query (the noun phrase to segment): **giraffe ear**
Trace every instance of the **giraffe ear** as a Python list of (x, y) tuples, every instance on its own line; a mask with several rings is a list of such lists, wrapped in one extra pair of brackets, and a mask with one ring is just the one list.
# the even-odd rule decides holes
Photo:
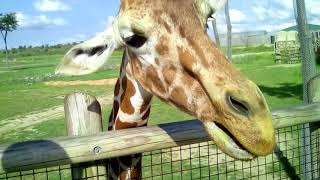
[(204, 1), (208, 1), (207, 2), (211, 9), (213, 14), (217, 11), (224, 7), (227, 1), (228, 0), (206, 0)]
[(202, 23), (205, 24), (207, 23), (208, 19), (212, 16), (219, 10), (224, 7), (227, 1), (228, 0), (197, 0), (196, 2), (199, 12), (200, 10), (200, 15)]
[(80, 75), (89, 74), (95, 72), (101, 68), (107, 61), (111, 55), (114, 50), (118, 49), (121, 45), (117, 39), (112, 27), (103, 32), (99, 34), (95, 37), (82, 43), (75, 46), (68, 51), (61, 62), (56, 69), (55, 73), (61, 75)]

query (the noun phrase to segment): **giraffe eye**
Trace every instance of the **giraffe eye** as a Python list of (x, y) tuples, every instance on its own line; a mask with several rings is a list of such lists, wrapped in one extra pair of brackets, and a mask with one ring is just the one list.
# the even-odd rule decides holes
[(124, 41), (125, 41), (127, 45), (137, 48), (139, 48), (143, 46), (147, 40), (147, 38), (143, 36), (137, 34), (133, 34), (135, 35), (125, 38), (124, 37)]

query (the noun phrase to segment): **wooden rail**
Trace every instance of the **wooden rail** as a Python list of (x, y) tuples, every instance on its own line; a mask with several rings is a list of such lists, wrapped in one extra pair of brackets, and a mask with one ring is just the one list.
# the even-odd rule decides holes
[[(196, 120), (187, 121), (162, 125), (123, 130), (111, 132), (106, 132), (96, 135), (57, 138), (49, 140), (33, 141), (0, 146), (0, 173), (21, 171), (63, 165), (94, 161), (114, 157), (144, 152), (194, 143), (198, 143), (208, 141), (207, 135), (201, 122)], [(316, 122), (320, 121), (320, 103), (310, 104), (312, 105), (299, 106), (287, 109), (279, 110), (273, 112), (274, 124), (276, 128), (282, 128), (307, 123)]]

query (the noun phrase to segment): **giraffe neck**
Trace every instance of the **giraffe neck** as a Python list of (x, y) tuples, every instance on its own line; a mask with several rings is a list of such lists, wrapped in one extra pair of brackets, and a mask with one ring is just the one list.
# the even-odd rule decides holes
[[(110, 114), (108, 130), (116, 130), (146, 126), (150, 112), (150, 107), (152, 95), (146, 91), (134, 80), (130, 76), (126, 71), (126, 68), (128, 64), (128, 56), (124, 53), (119, 77), (116, 84), (114, 92), (114, 99), (113, 108), (111, 114)], [(135, 154), (135, 155), (119, 157), (110, 160), (109, 167), (109, 173), (110, 179), (141, 179), (141, 154)]]

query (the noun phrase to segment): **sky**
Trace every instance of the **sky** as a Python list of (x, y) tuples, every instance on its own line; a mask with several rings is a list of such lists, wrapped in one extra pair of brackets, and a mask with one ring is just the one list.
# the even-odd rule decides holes
[[(18, 29), (8, 35), (9, 48), (27, 45), (36, 46), (46, 44), (60, 44), (83, 41), (92, 37), (99, 32), (101, 32), (111, 24), (118, 11), (120, 0), (22, 0), (0, 0), (1, 4), (0, 9), (0, 13), (16, 12), (19, 23)], [(261, 30), (265, 30), (269, 32), (274, 32), (290, 26), (295, 25), (294, 13), (292, 0), (230, 0), (230, 14), (233, 28), (233, 32), (240, 32)], [(320, 0), (305, 0), (308, 13), (308, 22), (314, 24), (320, 24)], [(224, 12), (220, 11), (216, 16), (219, 33), (225, 33), (226, 31)], [(0, 40), (0, 48), (3, 48), (3, 42)]]

